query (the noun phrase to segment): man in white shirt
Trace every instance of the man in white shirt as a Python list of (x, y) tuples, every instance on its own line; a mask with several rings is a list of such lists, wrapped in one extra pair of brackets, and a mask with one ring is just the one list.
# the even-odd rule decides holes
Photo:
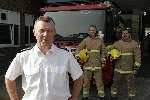
[[(22, 75), (22, 87), (25, 93), (22, 99), (23, 100), (78, 100), (82, 86), (83, 82), (83, 78), (82, 75), (83, 73), (79, 65), (76, 60), (71, 53), (69, 53), (66, 51), (58, 48), (54, 45), (53, 44), (54, 37), (56, 33), (55, 26), (55, 24), (52, 18), (47, 16), (40, 16), (35, 22), (35, 23), (33, 31), (34, 35), (36, 38), (37, 42), (35, 46), (30, 50), (27, 50), (17, 54), (15, 58), (14, 58), (7, 71), (5, 77), (5, 82), (7, 90), (11, 100), (20, 100), (17, 93), (15, 80), (18, 76)], [(72, 93), (73, 94), (70, 94), (69, 87), (69, 80), (68, 73), (70, 73), (72, 78), (73, 78), (74, 82)]]

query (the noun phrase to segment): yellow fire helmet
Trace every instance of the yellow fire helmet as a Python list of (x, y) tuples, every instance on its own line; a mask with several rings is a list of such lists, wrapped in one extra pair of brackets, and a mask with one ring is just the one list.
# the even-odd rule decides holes
[(112, 49), (110, 52), (110, 53), (113, 58), (114, 59), (118, 59), (116, 58), (120, 57), (121, 53), (120, 51), (116, 49)]
[(86, 49), (82, 49), (76, 56), (75, 54), (76, 59), (80, 60), (82, 63), (88, 62), (87, 61), (89, 57), (89, 51)]

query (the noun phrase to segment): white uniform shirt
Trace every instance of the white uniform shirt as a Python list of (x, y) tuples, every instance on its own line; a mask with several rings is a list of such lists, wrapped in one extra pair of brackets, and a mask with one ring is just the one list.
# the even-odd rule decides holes
[(14, 80), (20, 75), (22, 75), (22, 87), (25, 92), (25, 94), (22, 99), (23, 100), (67, 100), (71, 95), (70, 96), (69, 86), (69, 82), (68, 71), (71, 75), (71, 76), (73, 79), (74, 80), (78, 79), (82, 74), (83, 73), (79, 65), (76, 60), (71, 53), (68, 53), (67, 51), (60, 49), (53, 45), (52, 47), (46, 55), (43, 54), (36, 45), (30, 50), (28, 50), (17, 54), (15, 58), (14, 58), (7, 71), (5, 76), (7, 79)]

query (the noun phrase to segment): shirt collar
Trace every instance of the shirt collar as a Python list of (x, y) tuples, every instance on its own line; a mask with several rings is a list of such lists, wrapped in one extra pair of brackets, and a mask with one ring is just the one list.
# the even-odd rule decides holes
[[(38, 49), (37, 43), (34, 47), (34, 51), (33, 49), (34, 53), (35, 53), (39, 55), (42, 55), (43, 54), (39, 48)], [(54, 53), (56, 51), (56, 47), (53, 43), (50, 49), (49, 48), (48, 55), (50, 53)]]

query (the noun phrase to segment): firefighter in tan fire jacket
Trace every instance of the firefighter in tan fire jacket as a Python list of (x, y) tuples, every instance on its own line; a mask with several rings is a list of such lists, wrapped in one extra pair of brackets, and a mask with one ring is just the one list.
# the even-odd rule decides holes
[[(120, 51), (120, 53), (121, 53), (119, 58), (118, 59), (115, 64), (114, 75), (113, 82), (111, 90), (111, 95), (113, 96), (115, 96), (119, 93), (117, 93), (118, 86), (120, 86), (119, 81), (120, 83), (121, 79), (124, 79), (124, 82), (128, 83), (127, 84), (128, 96), (129, 98), (133, 98), (135, 96), (136, 92), (134, 80), (134, 76), (135, 74), (138, 70), (141, 64), (141, 53), (139, 44), (135, 41), (131, 39), (131, 33), (129, 33), (129, 30), (123, 30), (122, 32), (122, 36), (121, 40), (120, 40), (116, 42), (112, 45), (112, 48), (114, 48)], [(121, 91), (123, 91), (122, 89)]]
[(102, 66), (101, 66), (103, 61), (106, 59), (104, 59), (105, 53), (105, 49), (104, 45), (103, 40), (98, 37), (97, 34), (97, 29), (95, 25), (90, 25), (89, 28), (89, 36), (82, 41), (79, 45), (76, 51), (76, 53), (77, 55), (79, 51), (83, 49), (87, 49), (89, 52), (89, 57), (88, 61), (84, 64), (83, 68), (84, 72), (84, 77), (83, 92), (83, 96), (84, 98), (88, 98), (89, 94), (90, 84), (92, 80), (91, 81), (92, 74), (94, 78), (95, 79), (98, 92), (98, 94), (100, 97), (104, 97), (104, 86), (102, 80)]

